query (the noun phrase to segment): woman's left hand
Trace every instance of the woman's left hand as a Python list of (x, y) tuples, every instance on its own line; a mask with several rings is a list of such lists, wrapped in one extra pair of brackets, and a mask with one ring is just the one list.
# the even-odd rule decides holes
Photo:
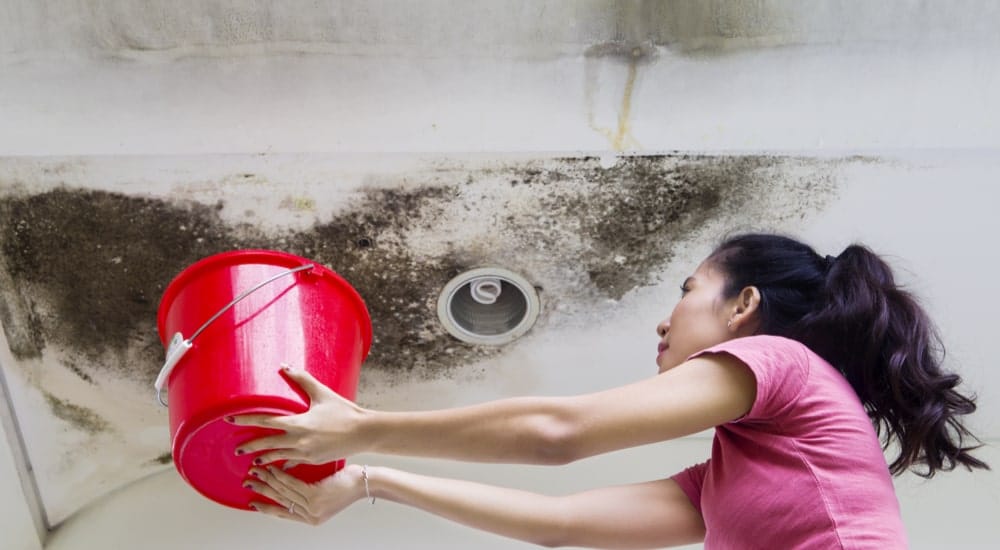
[(249, 471), (256, 479), (245, 481), (245, 487), (280, 504), (276, 505), (259, 500), (251, 502), (251, 507), (265, 514), (315, 525), (322, 523), (365, 496), (364, 482), (362, 468), (357, 465), (349, 465), (332, 475), (315, 483), (307, 483), (291, 475), (278, 467), (254, 467)]

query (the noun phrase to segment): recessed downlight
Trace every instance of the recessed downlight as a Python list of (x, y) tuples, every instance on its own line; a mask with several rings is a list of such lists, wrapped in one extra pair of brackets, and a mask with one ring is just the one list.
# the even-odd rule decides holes
[(537, 319), (540, 309), (540, 303), (534, 287), (524, 277), (505, 269), (488, 267), (471, 270), (458, 275), (446, 284), (440, 295), (437, 308), (439, 319), (449, 333), (463, 341), (476, 344), (503, 345), (519, 337), (529, 330)]

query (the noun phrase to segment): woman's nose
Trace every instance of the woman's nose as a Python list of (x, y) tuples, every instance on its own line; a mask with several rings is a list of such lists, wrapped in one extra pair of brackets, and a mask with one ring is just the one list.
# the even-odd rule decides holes
[(658, 324), (656, 328), (657, 333), (661, 338), (665, 336), (668, 332), (670, 327), (670, 323), (668, 319), (665, 319)]

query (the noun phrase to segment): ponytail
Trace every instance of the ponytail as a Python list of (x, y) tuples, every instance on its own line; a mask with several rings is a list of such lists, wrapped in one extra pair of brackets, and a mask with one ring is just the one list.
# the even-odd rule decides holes
[(736, 296), (746, 286), (756, 286), (761, 294), (759, 333), (789, 337), (800, 341), (840, 370), (859, 396), (886, 449), (894, 443), (900, 453), (888, 466), (895, 476), (911, 468), (919, 475), (930, 478), (938, 471), (949, 471), (958, 466), (989, 469), (987, 464), (969, 454), (980, 445), (968, 446), (969, 442), (980, 443), (959, 418), (977, 410), (974, 400), (955, 390), (961, 381), (959, 375), (942, 370), (943, 345), (931, 322), (914, 297), (896, 284), (890, 268), (880, 257), (864, 246), (851, 245), (837, 257), (822, 257), (806, 245), (782, 236), (749, 234), (727, 239), (708, 259), (726, 274), (725, 298)]

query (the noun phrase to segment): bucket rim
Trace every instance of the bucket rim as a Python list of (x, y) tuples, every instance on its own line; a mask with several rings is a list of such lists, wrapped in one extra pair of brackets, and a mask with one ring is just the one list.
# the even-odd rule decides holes
[(161, 343), (164, 347), (172, 336), (164, 333), (168, 309), (165, 305), (172, 304), (176, 297), (192, 278), (196, 277), (208, 269), (224, 265), (238, 265), (254, 263), (286, 268), (292, 268), (311, 263), (315, 265), (311, 271), (332, 281), (345, 290), (359, 312), (363, 314), (365, 322), (361, 323), (363, 347), (362, 359), (368, 356), (372, 340), (372, 330), (370, 314), (363, 299), (354, 287), (345, 279), (324, 265), (294, 254), (280, 251), (264, 249), (240, 249), (213, 254), (202, 258), (188, 266), (175, 276), (167, 286), (162, 295), (157, 307), (157, 327)]

